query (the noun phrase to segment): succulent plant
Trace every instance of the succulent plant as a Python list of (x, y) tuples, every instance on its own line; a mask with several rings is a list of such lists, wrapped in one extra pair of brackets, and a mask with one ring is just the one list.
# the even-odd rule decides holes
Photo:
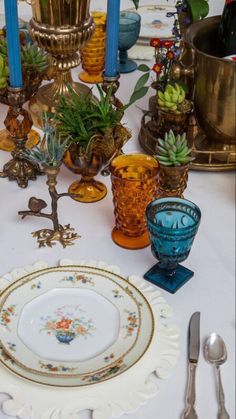
[(46, 114), (44, 117), (44, 137), (40, 144), (32, 149), (27, 149), (25, 153), (25, 157), (31, 160), (35, 161), (44, 166), (58, 167), (60, 164), (66, 151), (70, 145), (71, 141), (71, 137), (69, 136), (66, 137), (61, 135), (53, 124), (49, 122), (49, 119)]
[(167, 85), (163, 94), (159, 89), (157, 93), (158, 95), (158, 104), (160, 108), (169, 110), (178, 113), (185, 111), (187, 111), (191, 109), (190, 101), (186, 100), (186, 96), (185, 91), (182, 86), (177, 83), (173, 84), (175, 85), (167, 84)]
[(9, 70), (8, 67), (5, 62), (4, 57), (3, 57), (0, 52), (0, 89), (5, 88), (7, 86), (7, 82), (9, 74)]
[(181, 135), (179, 133), (176, 137), (172, 129), (167, 133), (165, 133), (165, 139), (158, 138), (158, 143), (157, 150), (158, 154), (154, 157), (159, 161), (160, 164), (167, 166), (178, 166), (185, 165), (194, 160), (194, 157), (191, 157), (191, 153), (192, 149), (188, 147), (185, 133)]
[[(35, 44), (28, 44), (26, 45), (21, 45), (21, 58), (23, 73), (28, 71), (31, 73), (38, 73), (40, 74), (46, 72), (49, 66), (49, 60), (46, 54)], [(5, 38), (1, 36), (0, 41), (0, 56), (2, 57), (0, 65), (1, 66), (0, 70), (0, 88), (6, 87), (9, 73), (7, 63), (8, 59), (7, 48), (7, 42)], [(1, 82), (1, 77), (6, 78), (5, 83)], [(4, 72), (4, 68), (3, 64), (5, 64), (6, 74)]]
[(7, 42), (5, 38), (3, 37), (1, 37), (0, 40), (0, 55), (5, 59), (7, 59)]
[(47, 55), (36, 45), (27, 44), (27, 45), (21, 47), (21, 56), (23, 69), (25, 68), (29, 68), (32, 72), (34, 71), (39, 73), (43, 73), (44, 72), (48, 69), (49, 65), (49, 63)]

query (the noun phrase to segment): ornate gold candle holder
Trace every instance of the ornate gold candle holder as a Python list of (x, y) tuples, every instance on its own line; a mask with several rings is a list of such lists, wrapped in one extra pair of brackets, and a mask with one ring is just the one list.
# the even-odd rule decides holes
[(62, 95), (69, 96), (69, 86), (78, 94), (89, 91), (88, 87), (73, 81), (71, 74), (71, 68), (78, 66), (80, 62), (80, 58), (77, 51), (84, 47), (89, 40), (94, 30), (94, 25), (93, 20), (89, 13), (90, 0), (35, 0), (31, 3), (32, 7), (33, 17), (30, 22), (30, 33), (32, 37), (38, 44), (42, 48), (52, 55), (52, 62), (56, 69), (56, 74), (54, 82), (41, 87), (35, 97), (31, 101), (29, 107), (35, 125), (42, 127), (42, 112), (47, 111), (54, 112), (57, 105)]
[(23, 188), (26, 188), (29, 180), (35, 180), (38, 174), (42, 174), (39, 165), (26, 159), (24, 153), (26, 149), (25, 146), (30, 131), (33, 123), (29, 113), (22, 107), (25, 101), (25, 96), (23, 88), (16, 88), (8, 87), (8, 99), (9, 109), (4, 123), (14, 143), (15, 147), (11, 154), (13, 158), (9, 162), (4, 165), (3, 170), (0, 174), (0, 177), (8, 177), (8, 179), (17, 181), (18, 185)]
[(52, 247), (57, 240), (64, 247), (72, 245), (74, 240), (80, 237), (77, 233), (74, 232), (74, 228), (70, 228), (70, 224), (63, 226), (59, 223), (58, 215), (57, 210), (58, 204), (58, 200), (62, 197), (70, 195), (68, 193), (64, 193), (58, 194), (56, 189), (57, 181), (56, 179), (60, 169), (60, 167), (56, 167), (44, 166), (44, 171), (47, 176), (47, 183), (49, 192), (51, 199), (51, 213), (45, 213), (41, 211), (47, 207), (47, 203), (43, 200), (35, 197), (31, 197), (28, 204), (29, 210), (23, 211), (19, 211), (18, 214), (22, 216), (22, 220), (27, 216), (33, 216), (46, 218), (51, 220), (53, 225), (53, 229), (43, 229), (36, 231), (32, 233), (33, 237), (36, 237), (39, 247)]

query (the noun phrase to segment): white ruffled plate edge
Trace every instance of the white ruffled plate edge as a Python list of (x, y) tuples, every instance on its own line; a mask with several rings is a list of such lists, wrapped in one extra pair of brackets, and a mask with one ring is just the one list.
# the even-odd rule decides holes
[[(3, 402), (2, 407), (3, 412), (9, 415), (16, 416), (22, 419), (29, 417), (33, 419), (79, 419), (79, 412), (85, 409), (90, 409), (93, 413), (93, 419), (109, 419), (113, 417), (119, 417), (125, 413), (131, 413), (144, 404), (157, 393), (157, 387), (155, 383), (149, 380), (149, 376), (154, 371), (159, 378), (167, 378), (171, 373), (177, 361), (180, 349), (180, 335), (178, 326), (162, 323), (162, 318), (170, 318), (174, 312), (162, 296), (161, 292), (140, 277), (132, 275), (128, 277), (128, 281), (138, 288), (147, 299), (151, 306), (155, 322), (155, 329), (153, 338), (150, 346), (138, 363), (124, 373), (107, 381), (80, 388), (60, 388), (44, 386), (29, 382), (12, 373), (0, 364), (0, 392), (7, 394), (12, 398)], [(12, 282), (25, 275), (48, 267), (47, 262), (37, 261), (34, 265), (16, 269), (11, 272), (0, 277), (0, 292)], [(59, 263), (60, 266), (74, 265), (91, 266), (106, 270), (120, 275), (119, 267), (110, 265), (103, 261), (62, 259)]]

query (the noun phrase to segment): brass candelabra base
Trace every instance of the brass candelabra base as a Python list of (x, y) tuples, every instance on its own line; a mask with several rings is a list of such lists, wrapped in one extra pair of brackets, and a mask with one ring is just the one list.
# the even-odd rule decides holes
[[(11, 152), (14, 150), (15, 146), (14, 142), (11, 137), (9, 133), (6, 129), (2, 129), (1, 131), (0, 129), (0, 150), (6, 151), (7, 152)], [(40, 137), (38, 133), (34, 130), (32, 129), (29, 133), (27, 137), (27, 141), (26, 142), (25, 147), (30, 149), (31, 148), (35, 146), (39, 143)]]
[(28, 204), (29, 210), (23, 211), (19, 211), (18, 214), (22, 216), (22, 220), (27, 216), (33, 216), (45, 218), (50, 219), (53, 225), (52, 229), (47, 228), (36, 231), (32, 233), (32, 236), (37, 238), (37, 241), (40, 247), (51, 247), (58, 242), (64, 247), (73, 245), (74, 240), (80, 237), (75, 231), (74, 233), (74, 228), (70, 227), (70, 224), (63, 226), (59, 223), (57, 210), (58, 204), (58, 200), (62, 197), (67, 196), (71, 196), (67, 193), (58, 194), (56, 187), (57, 181), (56, 179), (59, 172), (59, 167), (53, 167), (45, 166), (44, 171), (47, 176), (47, 183), (51, 200), (51, 213), (45, 213), (41, 211), (47, 207), (47, 203), (43, 200), (39, 199), (35, 197), (31, 197)]
[(18, 185), (23, 188), (26, 188), (29, 180), (35, 180), (38, 175), (42, 174), (41, 170), (37, 163), (31, 162), (24, 156), (26, 142), (33, 123), (29, 114), (26, 110), (22, 108), (24, 101), (24, 94), (22, 88), (14, 88), (8, 87), (8, 95), (9, 109), (4, 124), (11, 137), (15, 146), (11, 154), (13, 158), (7, 163), (4, 165), (3, 170), (0, 174), (0, 177), (8, 177), (9, 180), (13, 181), (17, 181)]

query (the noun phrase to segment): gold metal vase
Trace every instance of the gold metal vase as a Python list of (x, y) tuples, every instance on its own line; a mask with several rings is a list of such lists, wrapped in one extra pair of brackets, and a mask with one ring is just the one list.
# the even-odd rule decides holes
[(56, 74), (54, 82), (41, 87), (36, 96), (30, 101), (30, 111), (35, 125), (42, 126), (42, 111), (48, 111), (53, 113), (62, 95), (69, 96), (69, 85), (78, 94), (89, 91), (88, 87), (73, 81), (71, 74), (71, 69), (79, 65), (80, 61), (80, 57), (77, 51), (84, 47), (91, 37), (94, 30), (94, 23), (92, 18), (89, 13), (90, 0), (32, 0), (31, 3), (33, 16), (30, 22), (30, 34), (40, 47), (46, 50), (52, 57), (52, 63), (56, 69)]

